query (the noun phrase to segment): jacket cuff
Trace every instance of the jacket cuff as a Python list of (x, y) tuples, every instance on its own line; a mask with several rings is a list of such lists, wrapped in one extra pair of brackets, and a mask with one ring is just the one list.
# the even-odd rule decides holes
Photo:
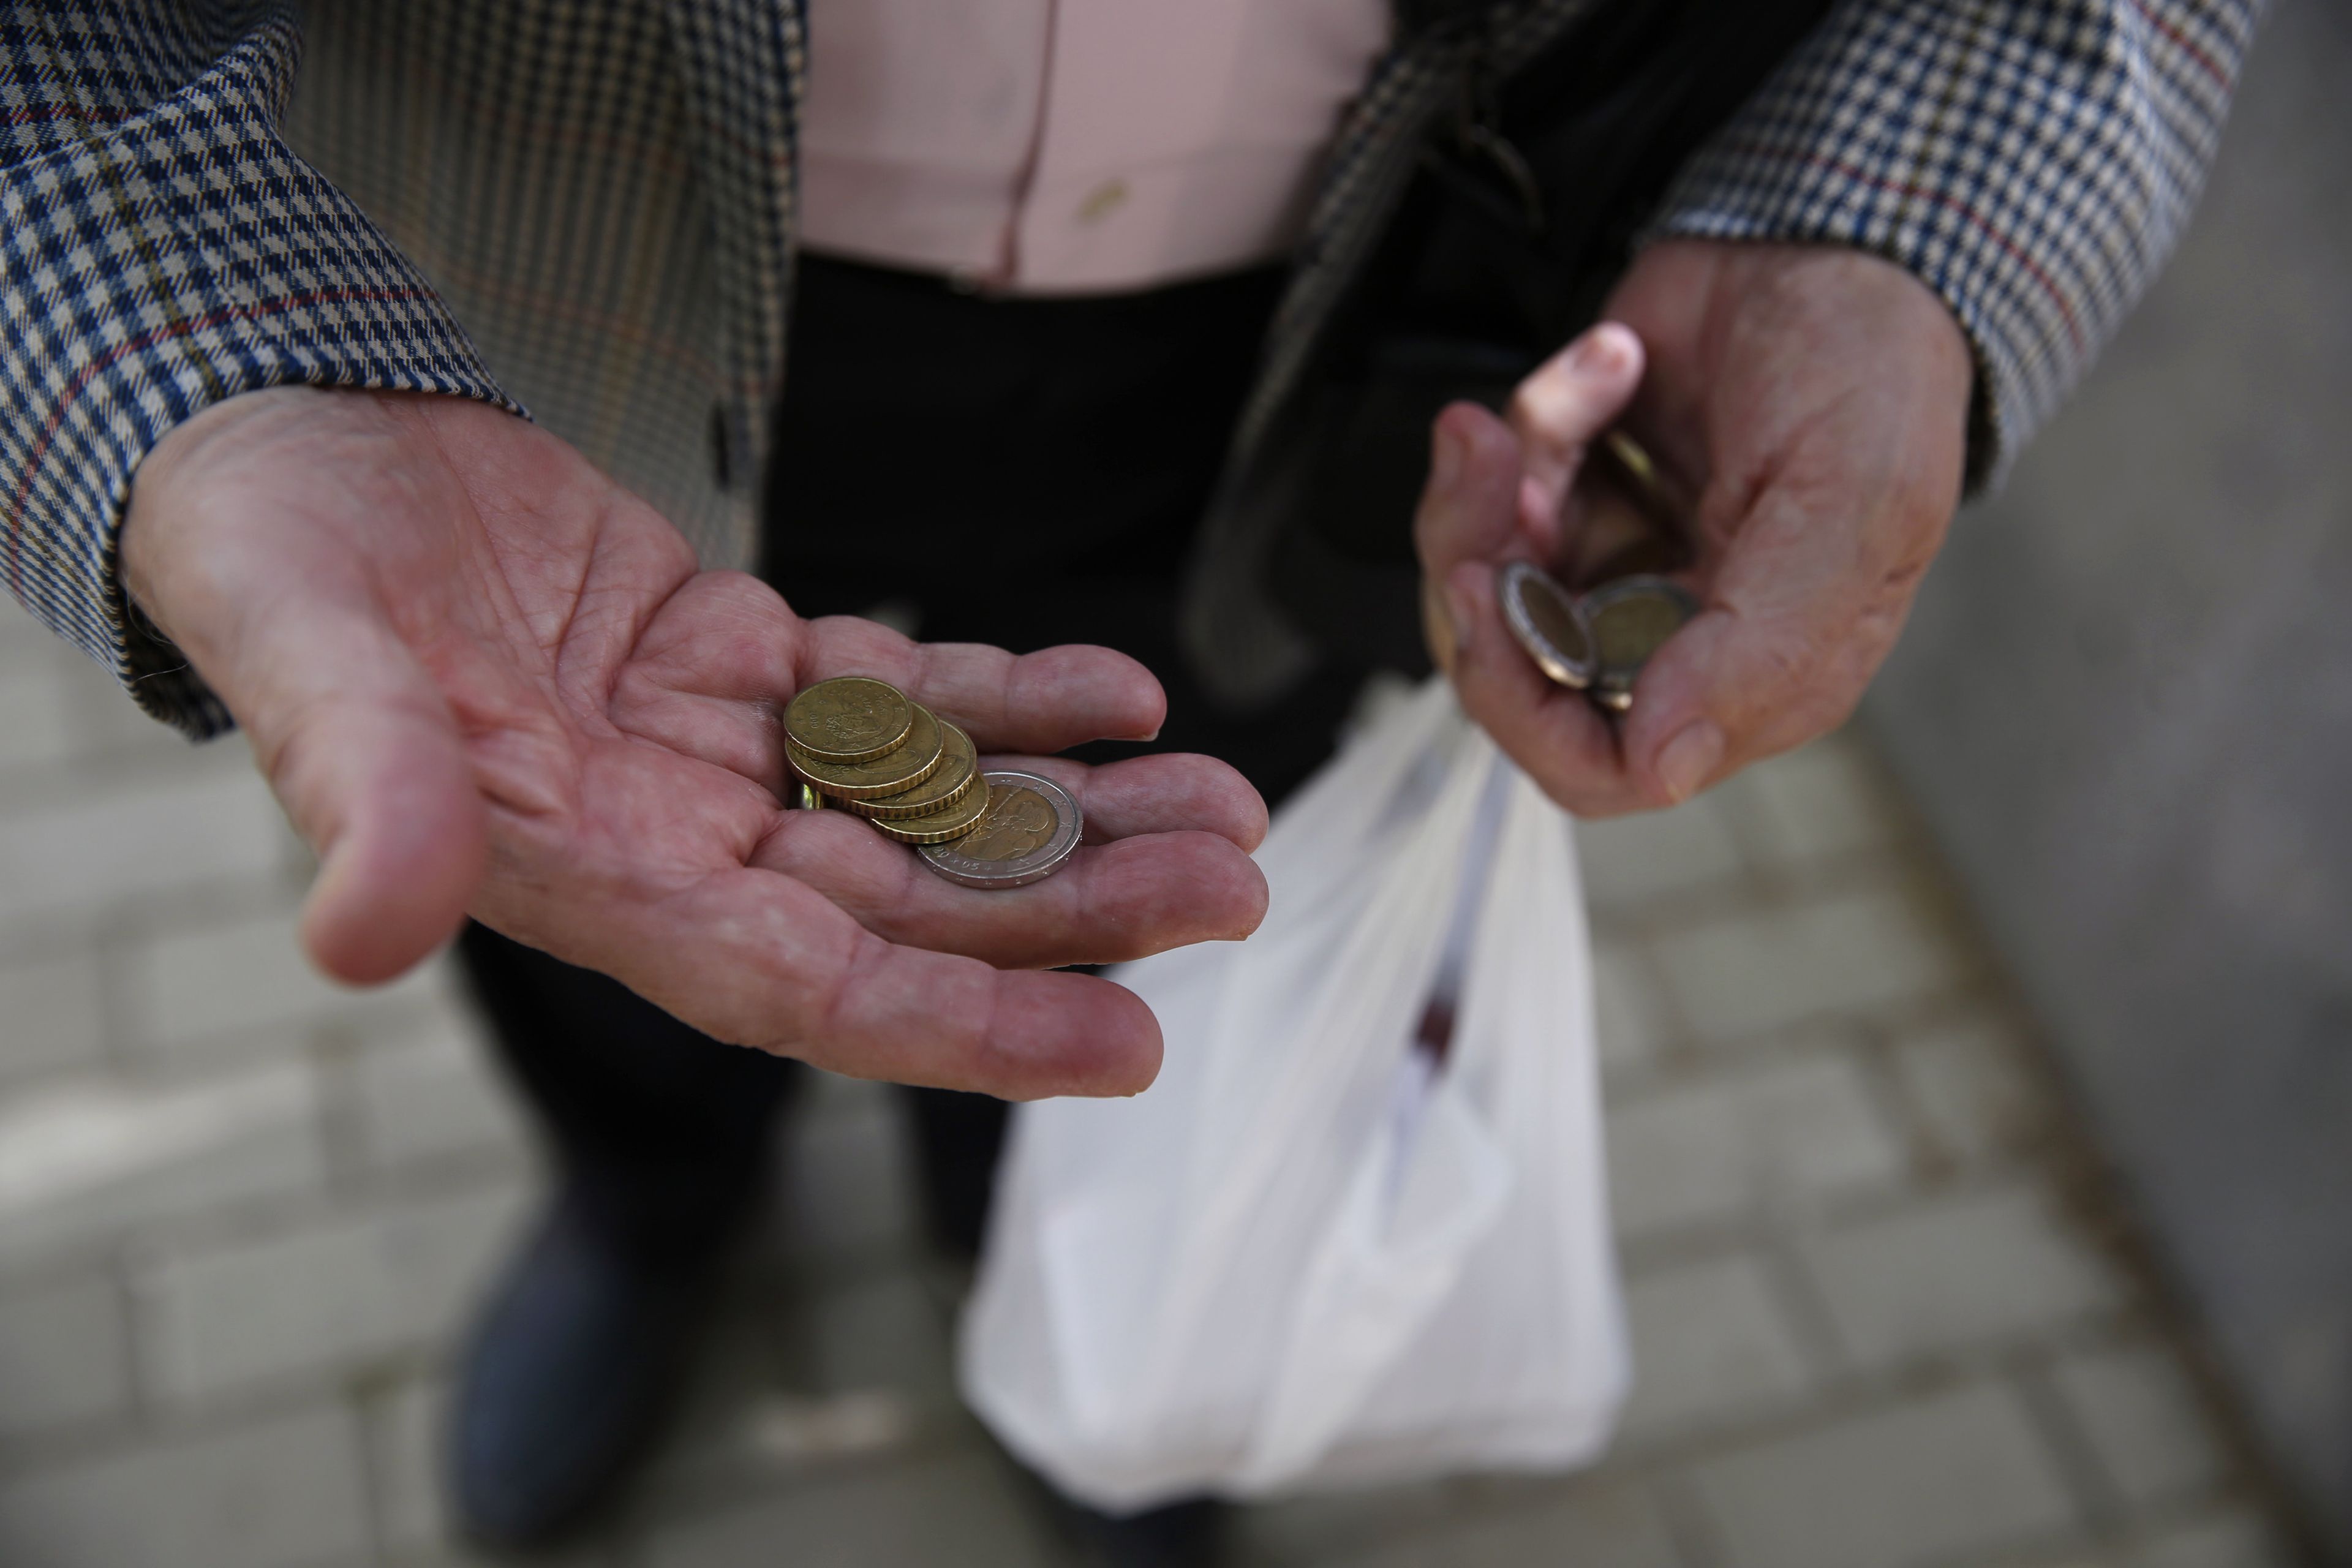
[(473, 397), (515, 410), (425, 280), (352, 205), (283, 144), (275, 129), (291, 87), (299, 39), (284, 16), (256, 25), (177, 90), (127, 118), (70, 101), (53, 106), (75, 129), (0, 172), (0, 399), (11, 428), (0, 449), (0, 541), (9, 589), (54, 629), (112, 668), (149, 712), (199, 738), (228, 727), (226, 710), (173, 648), (149, 634), (128, 610), (116, 569), (120, 528), (137, 465), (172, 426), (236, 394), (284, 384), (406, 390)]
[(2062, 401), (2159, 267), (2185, 221), (2214, 149), (2261, 0), (2189, 5), (2153, 0), (2037, 0), (1957, 7), (1933, 0), (1845, 0), (1679, 175), (1648, 236), (1840, 244), (1877, 254), (1910, 270), (1943, 299), (1971, 342), (1978, 365), (1968, 471), (1972, 490), (1992, 481)]

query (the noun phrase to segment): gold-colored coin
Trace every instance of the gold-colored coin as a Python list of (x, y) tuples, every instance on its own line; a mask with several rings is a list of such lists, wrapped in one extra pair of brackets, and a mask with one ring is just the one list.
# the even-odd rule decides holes
[(1603, 437), (1604, 443), (1610, 452), (1626, 470), (1637, 485), (1653, 493), (1663, 493), (1663, 486), (1655, 462), (1645, 449), (1621, 427), (1612, 427)]
[(1695, 607), (1687, 595), (1672, 584), (1648, 580), (1627, 591), (1613, 584), (1607, 594), (1597, 592), (1587, 599), (1586, 607), (1603, 670), (1637, 669), (1693, 616)]
[(988, 816), (992, 787), (984, 783), (967, 791), (962, 797), (945, 809), (920, 817), (895, 820), (873, 820), (870, 825), (886, 836), (903, 843), (919, 845), (945, 843), (964, 837)]
[(1061, 821), (1051, 802), (1034, 789), (1022, 786), (1004, 788), (992, 784), (990, 809), (978, 827), (957, 846), (958, 852), (977, 861), (1013, 861), (1032, 855), (1053, 840)]
[(1666, 578), (1638, 574), (1609, 582), (1585, 596), (1581, 604), (1599, 653), (1599, 671), (1591, 689), (1595, 700), (1613, 713), (1631, 710), (1634, 685), (1648, 658), (1697, 613), (1698, 605), (1687, 592)]
[(813, 756), (787, 735), (785, 751), (793, 769), (820, 793), (845, 802), (899, 794), (924, 783), (946, 758), (940, 726), (928, 710), (915, 705), (911, 725), (903, 743), (881, 756), (853, 763), (833, 763)]
[(909, 740), (918, 709), (904, 694), (884, 681), (864, 677), (841, 677), (816, 683), (795, 695), (784, 712), (786, 740), (817, 763), (854, 764), (887, 755)]
[(961, 800), (979, 780), (976, 749), (970, 737), (950, 722), (940, 720), (942, 758), (929, 776), (912, 789), (889, 795), (843, 800), (840, 804), (855, 814), (878, 820), (899, 820), (919, 817), (950, 807)]

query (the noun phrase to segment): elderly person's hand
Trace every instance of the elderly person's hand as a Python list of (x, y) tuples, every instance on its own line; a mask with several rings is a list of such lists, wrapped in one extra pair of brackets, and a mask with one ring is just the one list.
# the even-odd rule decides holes
[(236, 715), (278, 797), (323, 862), (303, 917), (307, 950), (332, 975), (364, 983), (397, 974), (445, 941), (467, 911), (509, 936), (608, 973), (706, 1032), (853, 1074), (1021, 1096), (1139, 1090), (1156, 1073), (1160, 1037), (1148, 1009), (1115, 984), (1043, 967), (1118, 960), (1255, 929), (1266, 894), (1247, 853), (1264, 834), (1264, 804), (1236, 773), (1205, 757), (1146, 757), (1097, 768), (1027, 757), (1082, 802), (1088, 844), (1056, 878), (1011, 894), (961, 889), (849, 816), (782, 810), (781, 707), (801, 686), (840, 673), (877, 675), (966, 728), (987, 752), (1048, 752), (1098, 737), (1149, 737), (1161, 721), (1163, 693), (1141, 666), (1103, 648), (1066, 647), (1021, 658), (980, 646), (920, 646), (862, 619), (803, 620), (752, 577), (700, 570), (678, 532), (556, 437), (489, 406), (453, 399), (288, 387), (229, 399), (172, 432), (140, 468), (121, 547), (127, 589)]
[[(1468, 404), (1449, 407), (1435, 424), (1432, 478), (1416, 525), (1439, 650), (1467, 710), (1559, 804), (1581, 815), (1602, 816), (1668, 805), (1841, 723), (1895, 642), (1921, 575), (1937, 550), (1960, 492), (1973, 364), (1966, 341), (1944, 305), (1910, 274), (1860, 251), (1676, 240), (1645, 250), (1609, 301), (1604, 321), (1524, 382), (1505, 419)], [(1507, 560), (1535, 560), (1572, 583), (1591, 573), (1601, 520), (1576, 483), (1587, 444), (1620, 420), (1663, 468), (1664, 486), (1690, 499), (1691, 570), (1678, 574), (1703, 607), (1643, 668), (1629, 714), (1614, 726), (1584, 697), (1549, 682), (1513, 640), (1498, 612), (1494, 569)]]

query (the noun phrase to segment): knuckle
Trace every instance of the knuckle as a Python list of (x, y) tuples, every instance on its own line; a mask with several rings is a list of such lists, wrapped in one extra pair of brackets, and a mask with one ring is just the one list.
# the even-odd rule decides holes
[(1549, 372), (1542, 372), (1522, 383), (1515, 390), (1508, 406), (1508, 423), (1525, 438), (1552, 448), (1561, 447), (1578, 436), (1579, 402), (1572, 388), (1559, 384)]
[(1825, 646), (1832, 637), (1825, 629), (1810, 636), (1782, 636), (1766, 639), (1752, 649), (1748, 662), (1753, 686), (1774, 700), (1786, 701), (1789, 694), (1802, 692), (1813, 688), (1826, 658)]
[(1516, 386), (1507, 407), (1507, 419), (1514, 426), (1523, 429), (1533, 429), (1540, 427), (1546, 410), (1547, 401), (1539, 395), (1538, 378), (1531, 378)]

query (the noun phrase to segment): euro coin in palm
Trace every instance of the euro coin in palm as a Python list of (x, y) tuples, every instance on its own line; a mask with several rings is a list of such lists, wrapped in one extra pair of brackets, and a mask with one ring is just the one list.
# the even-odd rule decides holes
[(842, 798), (837, 804), (853, 813), (877, 821), (894, 821), (925, 816), (954, 806), (980, 784), (976, 747), (967, 734), (950, 722), (936, 721), (940, 739), (940, 757), (928, 775), (908, 790), (887, 795)]
[(845, 804), (905, 793), (926, 781), (946, 758), (943, 731), (932, 713), (919, 705), (911, 705), (911, 721), (901, 742), (887, 752), (855, 763), (832, 762), (812, 755), (787, 732), (785, 752), (795, 772), (819, 792)]
[(919, 855), (935, 872), (963, 886), (993, 890), (1020, 888), (1052, 875), (1073, 855), (1083, 834), (1082, 814), (1075, 799), (1056, 784), (1037, 774), (997, 770), (985, 774), (988, 791), (985, 809), (972, 828), (950, 840), (925, 845)]
[(960, 837), (979, 826), (988, 811), (991, 795), (983, 781), (979, 781), (953, 804), (921, 816), (898, 819), (868, 818), (869, 826), (884, 836), (902, 843), (919, 846), (936, 844)]
[(881, 757), (905, 744), (915, 721), (915, 705), (895, 687), (873, 678), (851, 676), (820, 681), (797, 693), (787, 706), (783, 722), (787, 742), (814, 762), (834, 764), (853, 764)]
[(1081, 831), (1081, 815), (1074, 797), (1048, 780), (1021, 773), (982, 773), (973, 739), (881, 680), (851, 675), (819, 683), (796, 696), (786, 708), (784, 750), (793, 773), (784, 795), (787, 809), (835, 809), (863, 817), (879, 835), (918, 848), (933, 870), (965, 886), (992, 889), (1024, 886), (1054, 873), (1076, 849)]

